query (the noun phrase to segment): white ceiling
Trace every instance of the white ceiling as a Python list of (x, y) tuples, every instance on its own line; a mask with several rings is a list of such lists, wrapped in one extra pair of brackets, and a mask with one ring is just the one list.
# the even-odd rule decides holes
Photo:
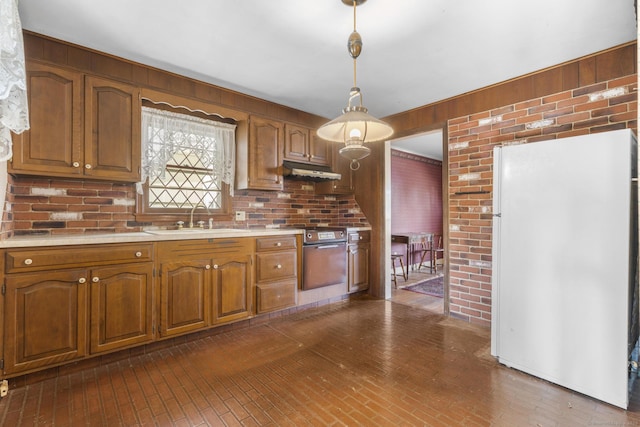
[[(23, 28), (231, 89), (328, 118), (339, 115), (353, 83), (353, 63), (345, 47), (353, 26), (352, 9), (338, 0), (177, 0), (19, 0), (19, 7)], [(637, 34), (633, 0), (544, 0), (530, 1), (498, 0), (369, 0), (357, 8), (357, 28), (365, 45), (357, 63), (357, 84), (362, 89), (364, 104), (372, 115), (382, 117), (411, 109), (499, 82), (636, 39)]]

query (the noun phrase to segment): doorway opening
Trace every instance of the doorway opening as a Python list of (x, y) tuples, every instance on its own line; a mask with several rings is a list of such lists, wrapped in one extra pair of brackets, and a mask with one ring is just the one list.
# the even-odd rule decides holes
[[(445, 150), (445, 132), (442, 127), (389, 141), (385, 145), (385, 257), (386, 261), (385, 298), (403, 304), (415, 306), (439, 313), (448, 313), (448, 277), (445, 246), (446, 242), (447, 171), (447, 158)], [(405, 275), (401, 273), (399, 263), (391, 264), (392, 254), (403, 261)], [(405, 288), (416, 289), (415, 283), (423, 283), (417, 288), (426, 288), (427, 294)], [(397, 274), (394, 281), (392, 279), (394, 270)]]

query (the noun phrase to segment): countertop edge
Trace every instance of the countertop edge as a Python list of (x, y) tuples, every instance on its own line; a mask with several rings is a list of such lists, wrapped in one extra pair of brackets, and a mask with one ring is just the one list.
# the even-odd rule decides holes
[(373, 227), (369, 226), (358, 226), (356, 227), (347, 227), (347, 232), (352, 231), (371, 231)]
[(16, 237), (0, 241), (0, 249), (36, 247), (83, 245), (114, 243), (128, 243), (151, 242), (229, 238), (244, 237), (255, 237), (281, 235), (289, 235), (304, 234), (304, 229), (239, 229), (213, 233), (202, 232), (207, 235), (198, 236), (193, 233), (183, 233), (156, 235), (145, 232), (99, 234), (94, 234), (50, 236), (25, 236)]

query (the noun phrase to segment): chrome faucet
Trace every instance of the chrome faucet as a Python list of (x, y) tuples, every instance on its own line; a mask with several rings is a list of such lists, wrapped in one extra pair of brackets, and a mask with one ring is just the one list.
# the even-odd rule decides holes
[(209, 214), (210, 212), (208, 208), (208, 207), (201, 203), (196, 203), (198, 204), (193, 205), (190, 213), (190, 217), (189, 228), (194, 228), (193, 225), (194, 227), (193, 219), (194, 211), (197, 207), (201, 207), (206, 209)]

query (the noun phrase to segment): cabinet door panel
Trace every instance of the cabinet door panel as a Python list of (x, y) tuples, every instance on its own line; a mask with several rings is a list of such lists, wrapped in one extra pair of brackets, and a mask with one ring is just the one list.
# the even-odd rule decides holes
[(234, 258), (222, 258), (215, 260), (215, 264), (213, 267), (213, 286), (214, 294), (212, 299), (213, 303), (214, 323), (221, 323), (246, 318), (250, 316), (252, 308), (251, 305), (251, 255)]
[(352, 173), (349, 160), (339, 155), (339, 151), (341, 145), (336, 144), (331, 151), (331, 159), (332, 157), (331, 167), (332, 171), (341, 174), (341, 180), (323, 182), (317, 183), (315, 187), (316, 194), (353, 194)]
[(94, 77), (87, 77), (85, 93), (86, 122), (85, 129), (85, 175), (134, 182), (139, 181), (140, 176), (141, 124), (141, 108), (139, 90), (132, 86)]
[(309, 148), (310, 143), (309, 138), (309, 130), (303, 127), (286, 124), (285, 129), (284, 159), (301, 162), (306, 162), (310, 161)]
[(85, 269), (51, 272), (45, 275), (38, 273), (27, 273), (6, 277), (5, 366), (5, 374), (27, 371), (82, 357), (86, 354), (86, 338), (87, 306), (86, 283), (82, 283), (87, 276)]
[(251, 119), (249, 136), (250, 140), (249, 155), (249, 188), (255, 189), (274, 190), (281, 190), (283, 186), (282, 172), (281, 168), (282, 164), (283, 125), (278, 122), (256, 118)]
[(207, 268), (208, 262), (203, 260), (198, 261), (168, 262), (161, 265), (161, 294), (160, 335), (166, 336), (179, 334), (206, 327), (209, 323), (209, 296), (210, 274)]
[(348, 292), (355, 292), (365, 290), (369, 288), (369, 244), (360, 244), (358, 245), (349, 245), (348, 252), (348, 267), (349, 271), (348, 276)]
[(92, 353), (110, 350), (126, 346), (147, 342), (153, 340), (152, 321), (152, 263), (107, 267), (91, 270), (91, 292), (90, 349)]
[(330, 146), (331, 146), (329, 142), (317, 136), (316, 131), (311, 132), (310, 151), (310, 162), (315, 164), (324, 165), (330, 165), (330, 152), (331, 154)]
[(80, 73), (32, 62), (27, 62), (27, 84), (30, 124), (30, 129), (19, 135), (13, 134), (14, 155), (9, 167), (9, 172), (22, 173), (34, 173), (60, 175), (81, 175), (83, 126), (83, 77)]

